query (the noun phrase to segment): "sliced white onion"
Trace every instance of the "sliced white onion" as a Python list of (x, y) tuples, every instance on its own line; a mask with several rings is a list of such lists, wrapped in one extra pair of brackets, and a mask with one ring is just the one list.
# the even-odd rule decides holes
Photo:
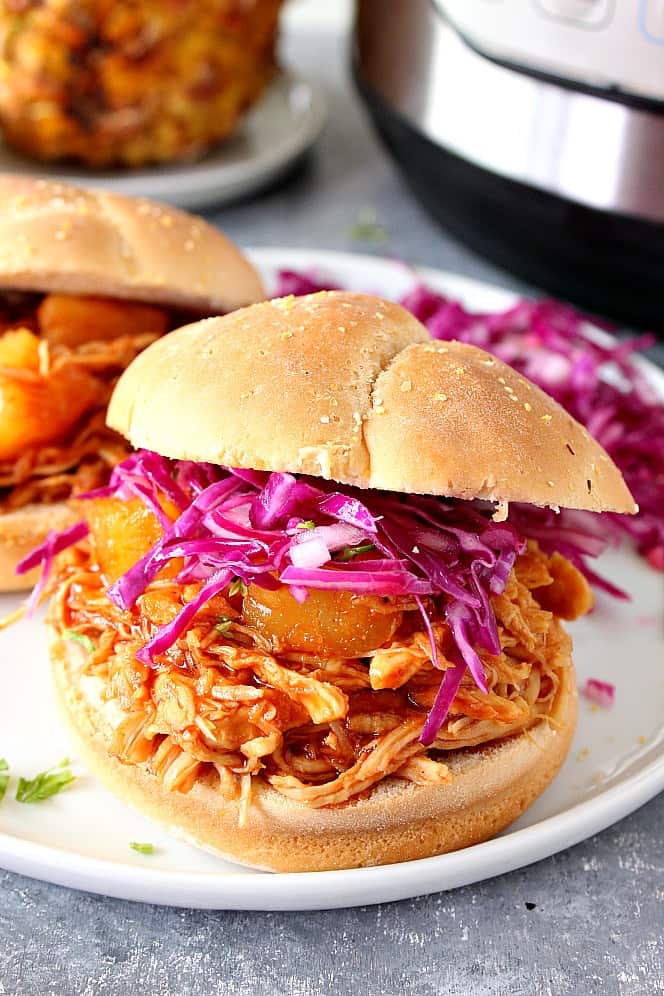
[(315, 527), (314, 529), (308, 530), (301, 529), (296, 531), (292, 538), (293, 545), (301, 545), (315, 539), (322, 541), (330, 551), (336, 551), (348, 546), (355, 546), (361, 544), (365, 539), (366, 533), (351, 525), (343, 523), (335, 523), (328, 525)]
[(292, 545), (289, 552), (292, 564), (296, 567), (308, 569), (317, 568), (328, 562), (331, 558), (329, 549), (323, 540), (314, 536), (306, 538), (306, 541)]

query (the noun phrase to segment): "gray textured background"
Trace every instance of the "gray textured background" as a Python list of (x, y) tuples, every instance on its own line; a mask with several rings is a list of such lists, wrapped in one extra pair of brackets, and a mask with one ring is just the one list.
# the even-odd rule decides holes
[[(648, 996), (664, 992), (662, 929), (664, 925), (664, 797), (660, 797), (615, 827), (569, 851), (524, 870), (451, 893), (371, 908), (303, 914), (218, 913), (162, 909), (86, 895), (0, 872), (0, 994), (11, 996), (55, 996), (139, 993), (143, 996), (202, 994), (311, 996), (332, 993), (480, 996), (548, 994), (552, 996)], [(308, 164), (278, 189), (212, 217), (244, 245), (282, 245), (367, 250), (348, 241), (348, 230), (361, 206), (373, 205), (391, 237), (386, 249), (400, 257), (515, 287), (516, 283), (442, 234), (416, 206), (371, 136), (342, 78), (343, 63), (333, 38), (299, 36), (287, 46), (303, 69), (326, 84), (331, 110), (328, 128)]]
[(341, 993), (435, 996), (653, 996), (664, 991), (662, 968), (662, 909), (664, 897), (664, 796), (618, 826), (566, 852), (524, 870), (475, 886), (426, 898), (368, 908), (299, 914), (219, 913), (163, 909), (90, 896), (0, 873), (0, 993), (16, 996), (97, 996), (136, 993), (146, 996), (213, 994), (240, 996), (313, 996)]

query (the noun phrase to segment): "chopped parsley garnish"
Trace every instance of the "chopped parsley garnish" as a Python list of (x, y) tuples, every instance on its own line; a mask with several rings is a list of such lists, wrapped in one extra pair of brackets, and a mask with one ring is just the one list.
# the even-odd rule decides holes
[(351, 240), (355, 241), (378, 244), (388, 241), (388, 234), (385, 228), (378, 223), (377, 213), (373, 207), (365, 206), (359, 210), (355, 221), (348, 231), (348, 234)]
[(247, 594), (247, 586), (243, 580), (239, 578), (235, 578), (231, 583), (229, 587), (229, 598), (239, 594), (243, 597)]
[(66, 639), (71, 640), (80, 644), (87, 650), (91, 656), (94, 652), (95, 648), (91, 639), (86, 635), (71, 629), (63, 630), (63, 637)]
[(19, 778), (16, 794), (16, 801), (23, 803), (33, 803), (45, 800), (59, 793), (74, 781), (75, 777), (69, 768), (70, 762), (66, 757), (56, 765), (49, 769), (36, 775), (33, 779)]
[(4, 798), (9, 782), (9, 765), (5, 758), (0, 758), (0, 802)]
[(150, 843), (146, 843), (131, 841), (129, 845), (131, 849), (141, 854), (146, 855), (152, 855), (155, 850), (154, 845)]
[(296, 527), (297, 529), (310, 530), (315, 528), (315, 524), (313, 520), (304, 520), (298, 523)]
[(214, 628), (218, 633), (223, 634), (227, 633), (231, 626), (233, 621), (229, 617), (223, 616), (219, 616), (218, 621)]
[(351, 560), (361, 554), (373, 551), (375, 548), (373, 543), (366, 543), (355, 546), (347, 546), (343, 548), (336, 554), (335, 559), (341, 562), (346, 562)]

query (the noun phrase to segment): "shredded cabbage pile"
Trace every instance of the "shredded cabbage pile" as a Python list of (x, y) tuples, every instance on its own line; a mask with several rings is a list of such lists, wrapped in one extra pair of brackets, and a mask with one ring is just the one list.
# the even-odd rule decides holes
[[(433, 339), (455, 339), (483, 348), (508, 363), (552, 396), (598, 440), (619, 467), (641, 511), (635, 516), (563, 511), (558, 518), (559, 530), (582, 528), (585, 532), (615, 539), (630, 537), (640, 554), (655, 568), (664, 571), (664, 403), (634, 359), (634, 354), (654, 344), (652, 335), (607, 343), (598, 338), (588, 319), (570, 306), (551, 300), (523, 300), (504, 312), (477, 313), (419, 283), (399, 301), (426, 325)], [(336, 286), (293, 271), (279, 273), (277, 294), (306, 294)], [(587, 578), (616, 596), (622, 593), (586, 569)], [(552, 520), (554, 512), (536, 510), (540, 520)]]

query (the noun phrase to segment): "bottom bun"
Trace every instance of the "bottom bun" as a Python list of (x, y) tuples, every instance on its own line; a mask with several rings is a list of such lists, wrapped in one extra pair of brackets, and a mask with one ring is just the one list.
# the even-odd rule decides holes
[(482, 747), (445, 753), (453, 780), (448, 784), (418, 785), (391, 777), (378, 784), (369, 795), (332, 808), (315, 809), (288, 799), (257, 777), (245, 826), (239, 826), (240, 801), (226, 801), (216, 787), (216, 775), (198, 781), (188, 794), (167, 791), (145, 765), (125, 765), (109, 754), (108, 747), (114, 728), (124, 716), (117, 703), (103, 700), (104, 681), (83, 674), (84, 649), (53, 635), (51, 649), (57, 700), (77, 751), (89, 770), (112, 792), (176, 836), (228, 860), (264, 870), (291, 872), (356, 868), (412, 860), (456, 850), (492, 838), (522, 814), (552, 781), (568, 753), (576, 724), (577, 696), (573, 666), (562, 669), (559, 689), (548, 721), (540, 721), (525, 733)]
[(50, 530), (61, 531), (74, 524), (80, 516), (69, 506), (64, 503), (29, 504), (21, 508), (0, 515), (0, 592), (22, 591), (32, 588), (39, 576), (39, 568), (19, 576), (15, 572), (16, 566), (28, 553), (43, 542)]

